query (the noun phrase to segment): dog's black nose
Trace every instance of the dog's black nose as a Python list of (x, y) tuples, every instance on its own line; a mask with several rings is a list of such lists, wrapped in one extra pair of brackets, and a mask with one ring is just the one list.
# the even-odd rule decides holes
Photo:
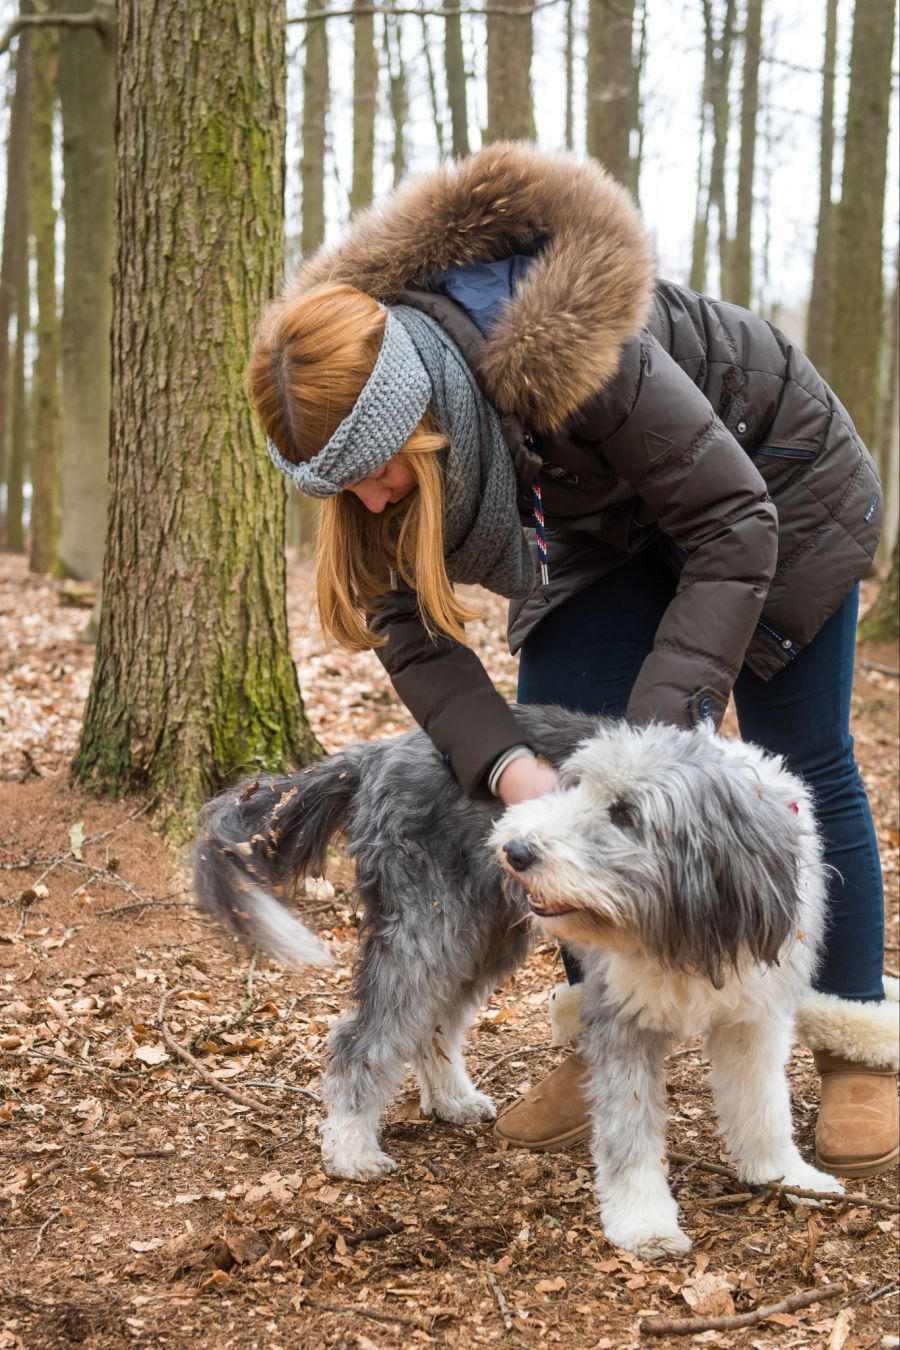
[(517, 836), (503, 846), (503, 850), (511, 867), (518, 871), (525, 871), (536, 863), (539, 858), (539, 853), (527, 840)]

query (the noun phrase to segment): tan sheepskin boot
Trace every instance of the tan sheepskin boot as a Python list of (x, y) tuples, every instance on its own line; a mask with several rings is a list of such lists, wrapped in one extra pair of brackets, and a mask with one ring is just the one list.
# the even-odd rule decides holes
[(897, 980), (884, 976), (885, 1001), (881, 1003), (861, 1003), (818, 992), (806, 998), (797, 1013), (798, 1032), (812, 1050), (821, 1079), (821, 1099), (816, 1131), (816, 1162), (825, 1170), (839, 1177), (858, 1178), (873, 1176), (894, 1166), (900, 1156), (900, 1114), (897, 1091), (897, 1073), (900, 1060), (900, 1009)]
[[(590, 1136), (589, 1107), (581, 1087), (588, 1073), (587, 1062), (575, 1051), (563, 1063), (503, 1113), (496, 1122), (494, 1134), (497, 1141), (513, 1148), (551, 1152), (563, 1149)], [(582, 992), (580, 985), (561, 984), (550, 993), (550, 1020), (553, 1045), (572, 1044), (580, 1029), (579, 1010)]]

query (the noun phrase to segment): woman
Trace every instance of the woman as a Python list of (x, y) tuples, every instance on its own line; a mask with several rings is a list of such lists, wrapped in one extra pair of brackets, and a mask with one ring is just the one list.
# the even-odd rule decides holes
[[(324, 628), (351, 650), (374, 646), (399, 694), (467, 793), (494, 792), (507, 804), (542, 794), (556, 782), (551, 768), (535, 759), (462, 633), (469, 612), (451, 587), (474, 581), (512, 599), (510, 640), (521, 656), (518, 698), (685, 726), (722, 717), (732, 689), (743, 735), (784, 756), (814, 787), (834, 874), (831, 932), (818, 986), (799, 1022), (824, 1080), (816, 1147), (820, 1165), (842, 1175), (867, 1175), (889, 1166), (898, 1156), (896, 1006), (885, 1004), (882, 977), (883, 905), (877, 846), (847, 727), (858, 583), (869, 567), (882, 518), (879, 480), (846, 412), (803, 355), (781, 333), (747, 312), (653, 279), (647, 240), (629, 196), (594, 163), (544, 155), (528, 144), (499, 144), (402, 187), (384, 205), (358, 217), (341, 244), (313, 255), (265, 317), (253, 353), (249, 378), (274, 461), (303, 492), (324, 499), (317, 553), (318, 597)], [(587, 1132), (576, 1054), (497, 1122), (498, 1137), (523, 1148), (559, 1148)], [(577, 1030), (578, 966), (566, 957), (571, 988), (554, 999), (554, 1031)], [(541, 562), (537, 578), (521, 526), (533, 519)]]

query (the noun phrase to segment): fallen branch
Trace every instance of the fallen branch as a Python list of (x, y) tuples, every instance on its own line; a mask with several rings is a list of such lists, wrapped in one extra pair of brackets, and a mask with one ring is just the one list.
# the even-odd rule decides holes
[[(770, 1183), (763, 1183), (756, 1189), (758, 1194), (768, 1192), (840, 1204), (846, 1204), (894, 1213), (900, 1212), (900, 1205), (894, 1202), (877, 1200), (857, 1192), (844, 1192), (840, 1193), (820, 1191), (785, 1185), (774, 1181)], [(668, 1151), (668, 1157), (670, 1161), (694, 1167), (702, 1171), (727, 1178), (735, 1184), (739, 1184), (739, 1179), (735, 1170), (724, 1165), (707, 1162), (701, 1159), (675, 1151)]]
[(247, 1080), (244, 1085), (261, 1089), (280, 1090), (294, 1093), (308, 1098), (317, 1103), (321, 1102), (321, 1096), (314, 1091), (303, 1087), (276, 1082), (269, 1082), (257, 1080)]
[(641, 1319), (639, 1330), (648, 1334), (693, 1334), (705, 1331), (725, 1331), (759, 1324), (775, 1314), (791, 1313), (816, 1303), (837, 1297), (847, 1292), (844, 1284), (838, 1283), (812, 1289), (791, 1296), (775, 1304), (763, 1306), (749, 1313), (707, 1318), (699, 1317), (677, 1318), (657, 1317)]
[(214, 1077), (206, 1068), (197, 1061), (193, 1055), (174, 1038), (164, 1020), (166, 1005), (170, 997), (182, 991), (173, 989), (163, 994), (158, 1009), (157, 1018), (164, 1043), (173, 1054), (187, 1064), (200, 1076), (203, 1081), (230, 1100), (241, 1106), (247, 1107), (265, 1114), (271, 1114), (272, 1108), (227, 1086)]
[(44, 1234), (51, 1224), (60, 1218), (60, 1211), (58, 1208), (41, 1225), (37, 1237), (35, 1252), (35, 1256), (39, 1255), (42, 1249)]
[(862, 670), (873, 671), (895, 679), (900, 679), (900, 670), (894, 669), (878, 662), (864, 660), (860, 662)]
[(758, 1197), (752, 1192), (742, 1192), (680, 1201), (681, 1206), (687, 1208), (709, 1209), (746, 1203)]
[(422, 1321), (401, 1316), (402, 1315), (382, 1313), (350, 1305), (335, 1305), (305, 1298), (301, 1306), (337, 1313), (356, 1315), (383, 1323), (394, 1323), (422, 1330), (426, 1329)]
[(344, 1241), (348, 1247), (354, 1247), (369, 1241), (373, 1241), (401, 1233), (405, 1231), (405, 1224), (398, 1222), (392, 1223), (371, 1228), (354, 1233), (344, 1235)]
[(552, 1050), (558, 1048), (548, 1045), (526, 1047), (511, 1051), (502, 1056), (486, 1069), (473, 1081), (476, 1088), (490, 1076), (506, 1061), (529, 1054)]
[(96, 911), (97, 917), (115, 917), (149, 908), (160, 907), (181, 907), (194, 908), (193, 902), (166, 897), (160, 900), (144, 900), (120, 907), (107, 908)]
[(488, 1283), (496, 1300), (505, 1331), (512, 1331), (514, 1327), (513, 1319), (510, 1313), (507, 1301), (499, 1283), (494, 1273), (488, 1269), (486, 1273)]

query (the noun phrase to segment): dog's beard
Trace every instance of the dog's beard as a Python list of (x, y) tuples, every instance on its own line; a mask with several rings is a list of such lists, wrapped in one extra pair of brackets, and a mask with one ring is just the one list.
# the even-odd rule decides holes
[(620, 914), (610, 898), (596, 893), (589, 898), (582, 895), (574, 896), (562, 893), (559, 888), (551, 885), (542, 888), (540, 876), (529, 880), (507, 867), (508, 875), (522, 887), (527, 899), (532, 923), (545, 938), (619, 950), (633, 949), (637, 938), (623, 926)]

